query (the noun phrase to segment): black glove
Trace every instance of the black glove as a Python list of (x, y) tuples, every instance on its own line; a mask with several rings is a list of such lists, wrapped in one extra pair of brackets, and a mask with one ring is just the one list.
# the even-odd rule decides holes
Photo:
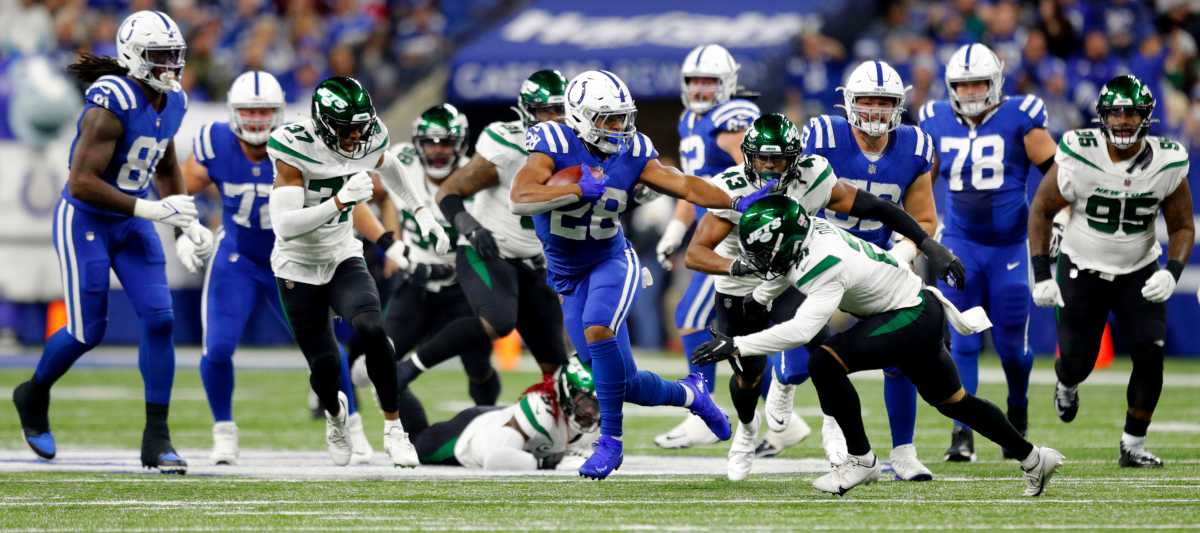
[(429, 282), (443, 281), (452, 278), (455, 272), (453, 266), (442, 264), (413, 263), (408, 276), (411, 284), (423, 286)]
[(702, 365), (722, 361), (727, 359), (741, 357), (731, 337), (717, 331), (714, 327), (710, 326), (709, 329), (712, 339), (700, 345), (694, 352), (690, 362), (694, 365)]
[(469, 241), (477, 253), (482, 259), (489, 260), (499, 257), (499, 252), (497, 243), (491, 231), (481, 226), (479, 226), (472, 231), (466, 234)]
[(959, 258), (938, 242), (932, 238), (927, 237), (920, 245), (920, 249), (925, 255), (936, 279), (943, 279), (951, 286), (959, 290), (963, 290), (965, 286), (965, 268)]
[(740, 257), (734, 259), (731, 264), (729, 272), (730, 276), (739, 277), (753, 274), (757, 272), (754, 266), (744, 259)]
[(750, 295), (743, 297), (742, 308), (743, 316), (747, 324), (752, 324), (765, 329), (769, 321), (769, 310), (767, 306), (759, 303)]

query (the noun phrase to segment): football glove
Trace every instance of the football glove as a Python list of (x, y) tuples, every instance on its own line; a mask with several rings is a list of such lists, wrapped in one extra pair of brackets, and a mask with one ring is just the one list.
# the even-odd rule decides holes
[(1065, 307), (1065, 303), (1061, 294), (1060, 289), (1055, 280), (1051, 279), (1046, 279), (1035, 284), (1032, 291), (1032, 296), (1036, 305), (1040, 307)]
[(176, 251), (177, 257), (189, 273), (195, 274), (200, 272), (214, 251), (214, 239), (212, 231), (197, 222), (185, 229), (176, 239)]
[(445, 254), (449, 252), (452, 244), (448, 235), (432, 213), (431, 209), (425, 206), (420, 206), (414, 213), (414, 217), (422, 235), (427, 240), (433, 240), (435, 247), (435, 252), (439, 254)]
[(373, 196), (374, 188), (374, 184), (372, 179), (366, 171), (360, 171), (349, 178), (341, 187), (336, 196), (338, 201), (344, 206), (351, 206), (359, 202), (368, 200)]
[(578, 185), (581, 191), (581, 200), (590, 202), (595, 200), (602, 196), (606, 188), (607, 176), (603, 174), (602, 169), (599, 177), (594, 176), (589, 165), (585, 163), (581, 167), (581, 173)]
[(1148, 278), (1141, 291), (1142, 296), (1148, 301), (1154, 303), (1160, 303), (1165, 301), (1170, 298), (1174, 291), (1177, 282), (1172, 274), (1166, 270), (1158, 270)]
[(656, 246), (656, 256), (658, 261), (664, 270), (671, 271), (674, 264), (670, 261), (670, 256), (674, 254), (681, 245), (684, 237), (687, 231), (687, 225), (676, 219), (672, 218), (663, 233)]
[(497, 258), (500, 254), (496, 239), (491, 231), (481, 226), (467, 234), (467, 238), (478, 255), (483, 259), (487, 260)]
[(761, 188), (747, 195), (739, 196), (733, 198), (731, 207), (738, 212), (745, 212), (754, 202), (763, 197), (774, 193), (779, 184), (778, 179), (770, 179)]
[(186, 229), (197, 221), (198, 211), (191, 195), (178, 194), (169, 196), (159, 201), (136, 199), (133, 214), (137, 217), (174, 226), (182, 229)]
[(716, 330), (714, 326), (709, 326), (709, 331), (713, 338), (700, 345), (694, 352), (690, 362), (694, 365), (702, 365), (719, 362), (727, 359), (740, 357), (738, 350), (732, 338)]
[(757, 272), (757, 269), (747, 261), (741, 257), (738, 257), (733, 260), (730, 266), (729, 275), (735, 277), (745, 276), (753, 274)]
[(415, 285), (423, 286), (430, 282), (434, 282), (447, 280), (453, 277), (455, 272), (454, 267), (450, 265), (413, 262), (407, 270), (410, 282)]
[(959, 258), (933, 238), (927, 237), (920, 245), (920, 250), (924, 253), (928, 260), (933, 273), (936, 279), (943, 279), (951, 286), (959, 290), (964, 290), (966, 278), (964, 266)]

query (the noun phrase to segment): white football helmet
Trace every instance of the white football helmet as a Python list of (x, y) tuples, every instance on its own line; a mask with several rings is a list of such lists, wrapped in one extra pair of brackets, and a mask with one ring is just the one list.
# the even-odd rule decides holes
[[(272, 130), (282, 125), (284, 118), (285, 97), (282, 87), (272, 74), (261, 71), (247, 71), (238, 76), (231, 85), (227, 98), (233, 132), (246, 143), (257, 146), (267, 143)], [(250, 108), (265, 109), (273, 109), (274, 113), (268, 117), (247, 119), (242, 117), (238, 110)]]
[(611, 72), (591, 70), (577, 75), (568, 84), (565, 95), (565, 121), (582, 139), (608, 154), (618, 153), (631, 141), (636, 131), (635, 120), (637, 111), (632, 95), (624, 82)]
[(163, 12), (143, 10), (132, 14), (124, 20), (117, 31), (116, 44), (119, 64), (128, 69), (130, 76), (146, 83), (159, 92), (177, 91), (181, 89), (180, 82), (185, 61), (186, 46), (182, 32), (174, 21)]
[[(716, 44), (698, 46), (689, 52), (681, 67), (681, 99), (686, 108), (696, 113), (703, 113), (720, 104), (729, 100), (736, 90), (738, 73), (740, 66), (725, 48)], [(701, 77), (716, 78), (719, 82), (714, 99), (710, 101), (691, 101), (687, 83), (690, 77)]]
[[(973, 43), (961, 47), (952, 55), (946, 67), (945, 80), (952, 107), (956, 112), (969, 117), (978, 116), (1000, 103), (1002, 96), (1003, 76), (1004, 66), (992, 50), (983, 44)], [(955, 83), (986, 80), (990, 82), (990, 86), (984, 96), (968, 99), (960, 99), (954, 87)]]
[[(883, 136), (900, 125), (907, 92), (911, 87), (904, 85), (898, 72), (886, 62), (874, 60), (863, 62), (854, 69), (847, 79), (845, 86), (837, 89), (843, 93), (844, 103), (848, 122), (854, 127), (873, 137)], [(869, 96), (892, 98), (895, 102), (891, 108), (867, 107), (857, 105), (857, 98)]]

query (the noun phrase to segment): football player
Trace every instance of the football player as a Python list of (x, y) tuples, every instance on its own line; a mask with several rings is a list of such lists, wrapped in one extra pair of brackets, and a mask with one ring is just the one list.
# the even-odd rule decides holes
[[(625, 211), (639, 181), (654, 190), (707, 207), (730, 207), (730, 196), (702, 180), (661, 164), (652, 142), (634, 127), (637, 108), (626, 84), (608, 71), (587, 71), (570, 80), (565, 93), (566, 126), (555, 121), (541, 123), (527, 131), (526, 147), (531, 153), (515, 179), (510, 195), (514, 214), (531, 215), (543, 247), (549, 268), (548, 281), (561, 296), (566, 330), (581, 359), (592, 367), (600, 409), (600, 437), (589, 460), (580, 468), (580, 475), (601, 480), (622, 464), (622, 404), (626, 401), (643, 405), (670, 405), (690, 407), (721, 440), (729, 437), (728, 419), (712, 400), (700, 374), (692, 374), (677, 382), (668, 382), (656, 374), (637, 370), (624, 320), (641, 285), (642, 271), (636, 254), (625, 239), (618, 217)], [(548, 183), (555, 173), (572, 167), (580, 170), (577, 183)]]
[[(188, 108), (187, 96), (180, 87), (186, 47), (182, 32), (171, 18), (158, 11), (139, 11), (127, 17), (116, 31), (117, 58), (84, 54), (67, 70), (89, 85), (71, 149), (70, 172), (52, 227), (60, 264), (68, 322), (48, 339), (32, 378), (14, 388), (13, 397), (26, 441), (38, 456), (51, 460), (57, 453), (48, 418), (51, 387), (78, 358), (101, 343), (106, 329), (110, 269), (118, 275), (143, 326), (137, 357), (145, 388), (145, 424), (141, 447), (141, 464), (165, 473), (186, 473), (187, 463), (172, 447), (167, 420), (175, 366), (172, 299), (167, 283), (164, 252), (153, 222), (166, 224), (182, 230), (190, 246), (184, 264), (202, 264), (213, 251), (213, 235), (198, 220), (193, 198), (187, 195), (172, 141)], [(153, 181), (162, 200), (147, 199)]]
[[(857, 66), (848, 77), (843, 91), (845, 116), (821, 115), (810, 119), (802, 134), (805, 153), (824, 156), (840, 179), (891, 202), (902, 205), (928, 235), (936, 232), (937, 220), (932, 191), (934, 147), (929, 136), (916, 127), (900, 124), (908, 89), (897, 72), (884, 61), (866, 61)], [(910, 380), (893, 367), (884, 372), (884, 396), (892, 438), (891, 465), (897, 479), (923, 481), (932, 479), (932, 473), (918, 460), (913, 441), (916, 418), (916, 391)], [(767, 396), (766, 407), (768, 427), (773, 430), (783, 429), (778, 423), (792, 420), (794, 384), (806, 378), (803, 364), (793, 359), (771, 357), (776, 373)], [(853, 234), (884, 249), (889, 249), (900, 264), (907, 267), (918, 251), (913, 241), (905, 238), (892, 245), (893, 231), (879, 221), (840, 214), (826, 209), (823, 217)], [(844, 441), (839, 439), (835, 421), (826, 416), (823, 426), (823, 443), (831, 445), (826, 454), (835, 459), (845, 456)]]
[[(684, 59), (681, 69), (681, 96), (685, 109), (679, 120), (681, 170), (685, 173), (707, 178), (745, 161), (739, 148), (749, 124), (761, 114), (754, 103), (734, 96), (737, 86), (739, 65), (725, 48), (716, 44), (696, 46)], [(706, 273), (694, 271), (684, 295), (675, 308), (675, 321), (685, 352), (685, 360), (689, 359), (694, 348), (711, 338), (706, 330), (715, 316), (715, 279)], [(689, 227), (703, 216), (705, 209), (679, 199), (674, 214), (656, 247), (657, 256), (664, 269), (671, 270), (673, 266), (670, 257), (682, 244)], [(698, 417), (690, 415), (669, 431), (655, 437), (654, 442), (662, 448), (681, 448), (693, 445), (714, 443), (718, 440)], [(700, 372), (704, 377), (709, 392), (714, 391), (716, 365), (707, 365), (702, 368), (689, 367), (689, 372)]]
[(352, 235), (355, 228), (394, 259), (403, 258), (403, 248), (383, 227), (364, 203), (373, 196), (374, 181), (368, 171), (378, 173), (383, 183), (393, 186), (402, 206), (412, 210), (422, 238), (430, 239), (441, 254), (449, 250), (449, 239), (432, 212), (432, 206), (422, 204), (402, 178), (403, 169), (395, 156), (386, 152), (389, 142), (387, 129), (377, 117), (369, 93), (356, 79), (338, 76), (323, 80), (313, 92), (310, 119), (285, 125), (272, 133), (266, 148), (275, 168), (275, 182), (269, 198), (270, 217), (277, 240), (270, 259), (280, 297), (298, 344), (310, 366), (310, 383), (326, 410), (326, 440), (331, 458), (336, 465), (348, 465), (353, 451), (347, 433), (347, 397), (340, 390), (341, 360), (330, 320), (330, 310), (350, 322), (356, 341), (366, 353), (366, 367), (384, 413), (384, 449), (396, 466), (416, 466), (417, 456), (398, 418), (395, 355), (384, 329), (377, 289), (364, 261), (362, 243)]
[[(1029, 313), (1026, 223), (1028, 216), (1026, 181), (1032, 164), (1044, 174), (1054, 165), (1055, 143), (1046, 130), (1045, 103), (1035, 95), (1003, 97), (1003, 65), (989, 48), (978, 43), (960, 46), (947, 64), (945, 79), (950, 99), (929, 102), (919, 111), (920, 127), (933, 138), (939, 164), (939, 175), (948, 182), (949, 195), (942, 242), (962, 259), (972, 282), (965, 291), (941, 284), (940, 288), (960, 308), (984, 305), (995, 324), (991, 335), (1008, 383), (1007, 416), (1023, 434), (1027, 428), (1027, 390), (1033, 359), (1026, 335)], [(981, 335), (965, 336), (951, 330), (951, 351), (966, 390), (974, 395), (978, 384), (978, 358), (982, 343)], [(945, 457), (946, 461), (973, 461), (975, 457), (971, 428), (956, 422)]]
[[(928, 253), (938, 275), (951, 271), (961, 279), (961, 267), (956, 258), (927, 235), (920, 225), (896, 205), (838, 179), (828, 161), (820, 155), (802, 155), (801, 133), (793, 123), (781, 114), (769, 114), (754, 120), (741, 147), (747, 163), (711, 178), (710, 182), (734, 197), (769, 183), (778, 183), (776, 189), (815, 212), (823, 208), (859, 217), (882, 220), (916, 242)], [(687, 266), (692, 269), (713, 274), (717, 285), (717, 325), (724, 335), (739, 335), (764, 329), (773, 317), (782, 320), (788, 319), (803, 298), (797, 291), (788, 291), (789, 296), (776, 303), (770, 311), (748, 297), (763, 281), (754, 266), (738, 258), (737, 231), (741, 214), (732, 208), (709, 211), (702, 219), (688, 249)], [(728, 478), (741, 481), (749, 474), (756, 451), (760, 424), (756, 410), (765, 358), (754, 358), (732, 365), (735, 375), (730, 384), (731, 395), (740, 421), (728, 455)], [(785, 357), (781, 370), (797, 384), (807, 378), (807, 353), (794, 346)], [(835, 455), (830, 461), (840, 463), (844, 458)], [(767, 446), (782, 445), (767, 438)], [(789, 411), (787, 415), (795, 421), (798, 417)]]
[[(599, 416), (599, 409), (595, 394), (595, 386), (590, 370), (574, 356), (543, 382), (531, 387), (510, 407), (476, 406), (463, 410), (447, 421), (436, 423), (416, 433), (413, 440), (422, 464), (450, 465), (489, 470), (521, 471), (576, 467), (589, 451), (588, 447), (596, 439)], [(415, 432), (423, 415), (419, 414), (413, 424)], [(407, 425), (411, 414), (406, 410), (403, 414)], [(421, 408), (418, 403), (406, 409)]]
[[(1102, 86), (1096, 105), (1099, 128), (1072, 130), (1062, 136), (1056, 157), (1057, 169), (1050, 172), (1039, 186), (1029, 218), (1030, 245), (1036, 283), (1032, 294), (1037, 306), (1055, 306), (1061, 355), (1055, 366), (1058, 381), (1054, 395), (1054, 407), (1061, 421), (1072, 422), (1079, 408), (1078, 386), (1092, 371), (1109, 312), (1116, 316), (1119, 333), (1128, 338), (1132, 363), (1127, 392), (1128, 407), (1119, 446), (1120, 467), (1162, 467), (1162, 460), (1145, 448), (1146, 433), (1162, 390), (1164, 341), (1166, 333), (1166, 301), (1171, 297), (1194, 244), (1193, 207), (1187, 178), (1189, 159), (1185, 148), (1169, 138), (1147, 135), (1156, 101), (1149, 88), (1133, 75), (1121, 75)], [(1052, 276), (1049, 252), (1050, 229), (1056, 213), (1068, 205), (1073, 215), (1065, 226), (1057, 260), (1057, 275)], [(1162, 251), (1155, 236), (1155, 221), (1161, 209), (1169, 237), (1166, 267), (1161, 270), (1157, 260)]]
[[(544, 376), (552, 375), (566, 360), (561, 311), (557, 295), (546, 283), (545, 260), (530, 217), (512, 214), (508, 194), (515, 176), (528, 155), (524, 142), (526, 129), (540, 122), (563, 120), (563, 95), (567, 81), (557, 70), (540, 70), (532, 74), (522, 83), (515, 108), (519, 120), (493, 122), (484, 128), (475, 145), (475, 154), (464, 167), (453, 172), (442, 184), (436, 197), (445, 218), (452, 223), (460, 235), (455, 266), (459, 283), (473, 312), (452, 322), (425, 345), (441, 344), (446, 352), (459, 353), (464, 345), (479, 341), (489, 342), (508, 335), (515, 329), (538, 362)], [(486, 380), (469, 386), (474, 390), (499, 390), (499, 381), (494, 375)], [(407, 372), (418, 373), (417, 359), (400, 363), (411, 365)], [(473, 200), (468, 207), (463, 201), (468, 198)], [(420, 362), (426, 363), (419, 349)]]
[(730, 359), (742, 364), (765, 355), (811, 342), (838, 308), (862, 318), (853, 326), (820, 342), (810, 353), (809, 369), (823, 411), (835, 417), (847, 440), (847, 460), (813, 482), (815, 489), (841, 496), (854, 487), (878, 479), (881, 469), (864, 431), (859, 398), (848, 376), (854, 372), (898, 366), (914, 383), (922, 397), (946, 416), (968, 423), (980, 433), (1019, 455), (1026, 482), (1025, 496), (1039, 496), (1064, 457), (1057, 451), (1029, 443), (993, 404), (965, 392), (942, 341), (947, 322), (959, 332), (981, 332), (992, 326), (979, 306), (962, 313), (936, 289), (925, 287), (921, 279), (886, 251), (843, 230), (828, 221), (806, 215), (799, 203), (783, 195), (771, 195), (751, 205), (743, 214), (738, 229), (743, 258), (765, 275), (776, 276), (780, 282), (760, 284), (751, 297), (762, 306), (793, 285), (807, 295), (792, 319), (759, 332), (732, 337), (714, 331), (714, 339), (697, 350), (700, 361)]

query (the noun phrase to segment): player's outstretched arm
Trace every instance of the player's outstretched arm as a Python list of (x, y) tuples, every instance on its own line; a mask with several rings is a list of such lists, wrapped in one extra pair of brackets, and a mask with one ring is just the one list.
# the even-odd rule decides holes
[(646, 164), (639, 179), (654, 190), (707, 208), (724, 209), (731, 207), (732, 201), (726, 193), (719, 188), (698, 177), (684, 174), (676, 168), (664, 165), (656, 159), (651, 159)]
[(836, 278), (831, 277), (816, 286), (809, 286), (804, 290), (806, 297), (791, 319), (756, 333), (734, 337), (734, 343), (742, 356), (766, 355), (805, 345), (828, 323), (841, 301), (845, 289)]
[(688, 229), (695, 220), (695, 208), (685, 200), (677, 200), (673, 214), (656, 246), (656, 257), (665, 270), (671, 270), (673, 266), (670, 258), (682, 243)]
[(70, 172), (68, 178), (68, 187), (72, 196), (91, 205), (126, 214), (133, 215), (136, 199), (132, 196), (125, 194), (112, 185), (104, 181), (100, 176), (111, 161), (114, 151), (124, 132), (123, 124), (113, 113), (105, 109), (96, 107), (86, 111), (80, 124), (79, 138), (72, 155)]
[(827, 207), (834, 211), (861, 218), (877, 220), (894, 231), (920, 245), (929, 235), (919, 222), (902, 208), (891, 202), (881, 199), (869, 192), (859, 189), (845, 182), (839, 181), (834, 187)]
[[(546, 183), (552, 175), (555, 165), (554, 160), (544, 153), (534, 152), (528, 156), (525, 164), (517, 174), (510, 193), (513, 214), (524, 215), (533, 215), (543, 213), (580, 200), (585, 193), (578, 184), (566, 185), (547, 185)], [(581, 180), (587, 177), (581, 176)]]
[(1052, 166), (1055, 165), (1054, 159), (1057, 149), (1057, 145), (1045, 128), (1034, 128), (1024, 135), (1023, 142), (1026, 153), (1027, 159), (1033, 162), (1037, 166), (1044, 176), (1048, 174)]
[(466, 236), (479, 255), (485, 259), (489, 259), (499, 256), (499, 249), (491, 232), (482, 226), (465, 208), (463, 199), (485, 189), (499, 185), (500, 181), (496, 165), (477, 152), (465, 166), (456, 170), (441, 184), (435, 200), (438, 204), (445, 219), (451, 222), (460, 234)]
[(274, 186), (269, 199), (269, 210), (275, 235), (284, 240), (290, 240), (311, 232), (330, 220), (346, 207), (339, 198), (340, 193), (320, 204), (308, 208), (304, 207), (305, 195), (303, 178), (300, 170), (280, 160), (275, 160), (276, 168)]
[(711, 213), (706, 213), (702, 218), (688, 246), (685, 260), (688, 269), (711, 274), (729, 275), (731, 266), (734, 261), (716, 253), (715, 247), (728, 236), (735, 226), (727, 220), (717, 217)]

